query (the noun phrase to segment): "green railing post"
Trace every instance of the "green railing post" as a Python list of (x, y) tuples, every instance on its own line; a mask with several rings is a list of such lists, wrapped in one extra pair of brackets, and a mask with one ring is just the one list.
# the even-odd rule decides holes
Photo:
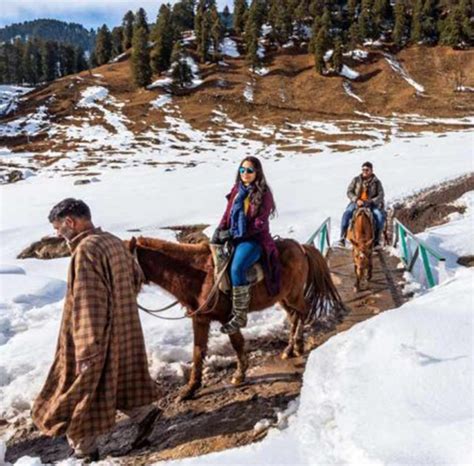
[[(394, 219), (395, 237), (394, 245), (395, 247), (400, 239), (401, 244), (401, 258), (410, 273), (412, 271), (416, 262), (420, 256), (422, 261), (428, 287), (431, 288), (435, 286), (436, 282), (430, 262), (429, 256), (433, 257), (436, 261), (441, 262), (445, 261), (445, 258), (441, 256), (439, 252), (435, 250), (422, 240), (418, 238), (400, 222), (396, 219)], [(406, 238), (409, 238), (416, 243), (416, 248), (411, 258), (410, 256), (410, 251), (411, 249)]]
[(331, 219), (328, 217), (309, 238), (306, 242), (306, 244), (310, 244), (317, 248), (324, 256), (325, 242), (329, 248), (329, 239)]
[(326, 239), (327, 231), (327, 226), (325, 225), (322, 230), (321, 232), (320, 245), (320, 251), (324, 256), (324, 251)]
[(406, 234), (404, 229), (400, 223), (398, 224), (399, 232), (399, 236), (401, 241), (403, 254), (403, 258), (406, 265), (409, 263), (409, 256), (407, 243), (406, 238)]
[(425, 273), (427, 278), (428, 286), (431, 288), (435, 286), (435, 282), (433, 274), (431, 268), (426, 250), (423, 246), (424, 245), (419, 245), (419, 247), (424, 267)]

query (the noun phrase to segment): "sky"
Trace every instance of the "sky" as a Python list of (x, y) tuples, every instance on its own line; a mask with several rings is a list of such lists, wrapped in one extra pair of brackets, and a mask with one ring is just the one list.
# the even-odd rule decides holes
[[(112, 27), (120, 24), (125, 13), (130, 9), (134, 11), (141, 7), (145, 8), (150, 22), (155, 21), (159, 6), (163, 3), (175, 3), (177, 0), (136, 0), (9, 0), (0, 0), (0, 27), (19, 22), (42, 18), (55, 19), (83, 24), (86, 28), (96, 28), (104, 24)], [(231, 8), (234, 0), (216, 0), (220, 11), (227, 4)]]

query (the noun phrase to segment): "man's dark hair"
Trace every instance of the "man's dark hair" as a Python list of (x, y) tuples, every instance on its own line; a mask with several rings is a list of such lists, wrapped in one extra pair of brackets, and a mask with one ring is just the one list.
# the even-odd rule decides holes
[(368, 162), (363, 163), (362, 167), (366, 167), (372, 170), (373, 170), (373, 166), (371, 162), (367, 161)]
[(79, 218), (82, 218), (87, 220), (91, 220), (91, 213), (89, 208), (85, 202), (72, 198), (66, 198), (54, 206), (50, 212), (48, 218), (49, 222), (58, 221), (63, 219), (68, 216)]

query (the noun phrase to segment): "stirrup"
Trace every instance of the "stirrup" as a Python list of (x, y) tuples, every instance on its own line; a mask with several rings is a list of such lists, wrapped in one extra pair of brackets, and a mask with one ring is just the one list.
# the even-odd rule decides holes
[(220, 331), (225, 334), (231, 334), (235, 333), (241, 329), (242, 328), (246, 327), (247, 323), (246, 318), (244, 322), (236, 316), (234, 316), (229, 322), (225, 324), (221, 327)]

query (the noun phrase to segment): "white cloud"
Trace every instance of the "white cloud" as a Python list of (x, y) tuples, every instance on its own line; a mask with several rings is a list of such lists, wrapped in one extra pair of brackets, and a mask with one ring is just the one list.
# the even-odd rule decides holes
[[(164, 3), (176, 3), (177, 0), (171, 0), (167, 2), (164, 0), (78, 0), (74, 1), (56, 0), (2, 0), (0, 10), (3, 24), (10, 22), (22, 21), (26, 18), (30, 19), (32, 16), (42, 18), (50, 16), (53, 17), (71, 15), (71, 21), (78, 15), (83, 15), (92, 16), (95, 14), (101, 14), (108, 13), (113, 17), (121, 17), (126, 11), (130, 10), (134, 11), (141, 7), (146, 9), (150, 21), (154, 21), (155, 17), (160, 5)], [(227, 0), (219, 0), (218, 4), (220, 8), (227, 4), (232, 4)]]

